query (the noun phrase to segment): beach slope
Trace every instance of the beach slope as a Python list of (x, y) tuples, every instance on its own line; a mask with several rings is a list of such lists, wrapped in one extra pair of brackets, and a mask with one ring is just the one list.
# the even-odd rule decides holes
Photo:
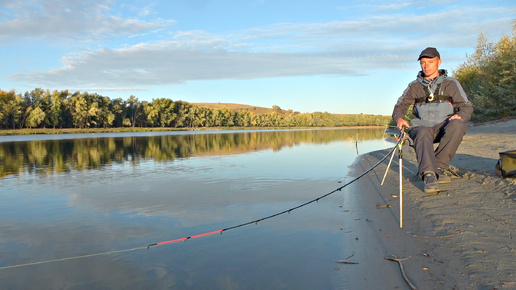
[[(458, 170), (460, 177), (452, 178), (452, 184), (440, 185), (442, 192), (436, 195), (428, 195), (423, 192), (423, 183), (417, 176), (417, 164), (413, 149), (406, 144), (403, 148), (403, 228), (399, 227), (400, 218), (399, 189), (399, 161), (396, 153), (384, 185), (380, 184), (387, 167), (388, 159), (370, 173), (345, 189), (346, 194), (352, 197), (350, 207), (354, 216), (350, 226), (352, 231), (357, 233), (353, 259), (360, 263), (351, 267), (346, 267), (346, 289), (410, 289), (409, 283), (420, 289), (516, 289), (516, 179), (503, 179), (495, 175), (495, 165), (501, 151), (516, 150), (516, 120), (499, 122), (467, 127), (468, 131), (452, 163)], [(388, 153), (388, 149), (360, 155), (353, 166), (351, 177), (357, 176), (375, 164)], [(385, 258), (402, 258), (403, 272), (397, 262)]]

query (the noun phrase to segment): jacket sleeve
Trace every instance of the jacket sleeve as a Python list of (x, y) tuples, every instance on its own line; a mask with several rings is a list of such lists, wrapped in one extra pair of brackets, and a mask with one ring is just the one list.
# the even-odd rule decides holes
[(404, 118), (406, 113), (407, 113), (408, 109), (414, 102), (415, 101), (413, 85), (418, 82), (415, 81), (410, 83), (403, 93), (398, 99), (393, 111), (392, 116), (395, 123), (398, 118)]
[(450, 83), (445, 90), (444, 94), (452, 96), (453, 104), (456, 114), (462, 117), (465, 122), (468, 122), (471, 118), (474, 109), (472, 104), (458, 80), (449, 77)]

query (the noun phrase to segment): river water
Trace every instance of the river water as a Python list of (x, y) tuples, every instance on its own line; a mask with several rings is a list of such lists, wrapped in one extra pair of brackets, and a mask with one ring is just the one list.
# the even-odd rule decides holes
[[(342, 288), (346, 283), (336, 272), (335, 261), (351, 256), (346, 246), (354, 237), (344, 212), (348, 210), (342, 192), (335, 193), (317, 202), (255, 224), (231, 228), (290, 209), (334, 190), (349, 181), (348, 170), (357, 155), (391, 146), (384, 143), (382, 129), (323, 129), (305, 130), (182, 132), (54, 135), (0, 137), (0, 289), (333, 289)], [(146, 248), (151, 244), (215, 232), (216, 234)]]

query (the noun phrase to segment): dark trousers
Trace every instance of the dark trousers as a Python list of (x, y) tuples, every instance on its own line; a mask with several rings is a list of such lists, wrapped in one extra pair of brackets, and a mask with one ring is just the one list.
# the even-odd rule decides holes
[[(460, 120), (445, 121), (433, 127), (427, 127), (421, 126), (410, 128), (409, 135), (413, 141), (417, 159), (420, 177), (425, 172), (429, 171), (436, 172), (438, 168), (448, 169), (450, 162), (453, 158), (466, 132), (466, 125), (464, 121)], [(434, 152), (434, 143), (440, 143)]]

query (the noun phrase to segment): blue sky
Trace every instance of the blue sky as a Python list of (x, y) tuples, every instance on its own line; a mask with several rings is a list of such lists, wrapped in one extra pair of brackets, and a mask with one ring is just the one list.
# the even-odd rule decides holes
[(427, 46), (437, 47), (443, 59), (442, 67), (451, 73), (474, 51), (480, 31), (484, 33), (489, 41), (496, 42), (503, 35), (512, 35), (512, 22), (516, 17), (516, 1), (446, 1), (402, 1), (242, 0), (93, 1), (89, 0), (0, 0), (0, 89), (22, 93), (38, 88), (54, 90), (85, 91), (110, 97), (126, 99), (132, 94), (141, 101), (156, 98), (169, 98), (175, 101), (237, 103), (268, 107), (275, 105), (300, 112), (361, 113), (390, 115), (395, 102), (420, 69), (416, 57)]

